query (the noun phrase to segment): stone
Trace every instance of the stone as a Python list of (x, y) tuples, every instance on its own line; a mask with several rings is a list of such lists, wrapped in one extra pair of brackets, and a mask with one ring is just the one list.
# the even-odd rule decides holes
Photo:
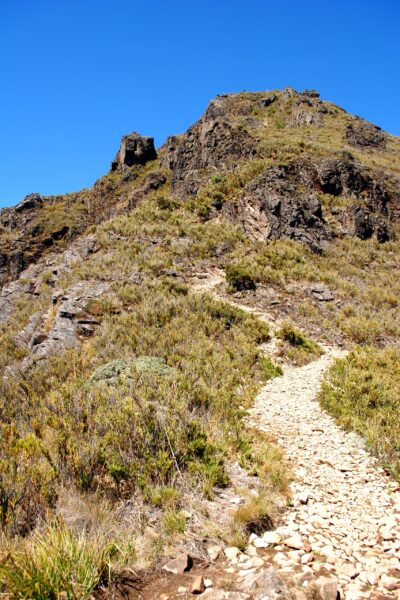
[(237, 560), (241, 553), (238, 547), (228, 547), (224, 549), (224, 553), (228, 560), (232, 561)]
[(394, 591), (395, 590), (400, 589), (400, 579), (384, 574), (380, 577), (380, 582), (382, 586), (386, 589), (390, 591)]
[(374, 125), (359, 118), (347, 126), (345, 134), (345, 140), (353, 146), (362, 148), (365, 147), (384, 148), (386, 145), (386, 136), (380, 127)]
[(196, 576), (194, 580), (193, 581), (191, 588), (191, 593), (194, 594), (202, 594), (205, 590), (205, 585), (204, 580), (202, 576)]
[(263, 98), (259, 101), (259, 105), (264, 108), (269, 106), (278, 99), (276, 94), (271, 94)]
[(305, 505), (308, 503), (309, 497), (307, 492), (301, 492), (298, 496), (299, 502), (304, 505)]
[(323, 284), (314, 284), (309, 286), (309, 290), (312, 296), (316, 299), (321, 302), (329, 302), (334, 301), (335, 297), (331, 291)]
[(270, 567), (259, 572), (252, 573), (243, 578), (243, 579), (237, 586), (239, 590), (249, 593), (254, 600), (261, 600), (266, 597), (270, 600), (282, 600), (290, 597), (290, 595), (282, 578), (281, 578), (273, 567)]
[(157, 154), (154, 145), (154, 139), (151, 137), (144, 137), (136, 132), (131, 133), (126, 135), (122, 138), (120, 147), (114, 160), (111, 165), (111, 170), (115, 171), (124, 167), (130, 167), (134, 165), (144, 165), (149, 161), (157, 159)]
[(262, 539), (269, 545), (276, 545), (280, 543), (282, 539), (282, 538), (277, 532), (273, 531), (267, 531), (262, 535)]
[(224, 590), (218, 589), (206, 589), (202, 596), (202, 598), (207, 598), (207, 600), (224, 600), (226, 599), (226, 595)]
[(211, 588), (213, 584), (212, 580), (208, 578), (205, 578), (204, 581), (204, 585), (206, 589)]
[(315, 586), (320, 600), (337, 600), (338, 596), (338, 583), (336, 579), (324, 577), (319, 577), (315, 582)]
[(283, 543), (290, 548), (301, 550), (303, 547), (303, 542), (301, 536), (297, 535), (285, 539)]
[(339, 573), (344, 575), (352, 579), (356, 578), (359, 573), (358, 569), (352, 564), (350, 563), (345, 563), (340, 566)]
[(267, 548), (269, 544), (262, 538), (258, 537), (256, 537), (252, 540), (252, 544), (257, 548)]
[(167, 562), (162, 568), (166, 571), (175, 574), (182, 574), (187, 571), (191, 569), (193, 561), (190, 555), (185, 553)]

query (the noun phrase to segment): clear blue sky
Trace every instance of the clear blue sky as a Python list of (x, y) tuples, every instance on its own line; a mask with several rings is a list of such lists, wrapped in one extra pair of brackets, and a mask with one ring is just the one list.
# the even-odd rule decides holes
[(400, 0), (158, 0), (145, 2), (136, 0), (0, 0), (0, 206), (15, 204), (27, 193), (35, 191), (45, 194), (63, 193), (89, 186), (108, 169), (123, 134), (133, 130), (155, 137), (158, 146), (168, 135), (183, 131), (200, 116), (209, 100), (218, 93), (279, 88), (289, 85), (298, 89), (317, 88), (324, 98), (376, 123), (393, 134), (400, 134), (400, 92), (399, 69), (400, 47)]

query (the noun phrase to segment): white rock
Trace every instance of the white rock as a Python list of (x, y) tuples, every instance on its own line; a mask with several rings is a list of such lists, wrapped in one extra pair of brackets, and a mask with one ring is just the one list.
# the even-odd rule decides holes
[(280, 535), (275, 531), (268, 531), (263, 534), (262, 539), (269, 545), (276, 545), (280, 543), (282, 539)]
[(228, 560), (233, 561), (237, 561), (238, 557), (240, 556), (241, 552), (238, 547), (228, 547), (224, 549), (224, 553)]
[(287, 547), (299, 550), (302, 549), (304, 544), (300, 535), (295, 535), (293, 536), (288, 538), (284, 540), (284, 543)]
[(267, 548), (268, 546), (268, 544), (263, 538), (257, 537), (252, 541), (253, 546), (257, 548)]

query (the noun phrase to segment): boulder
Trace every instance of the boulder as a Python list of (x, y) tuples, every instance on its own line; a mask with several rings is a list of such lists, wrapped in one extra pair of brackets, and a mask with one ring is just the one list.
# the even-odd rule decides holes
[(111, 164), (111, 171), (114, 171), (135, 165), (143, 165), (152, 160), (157, 159), (157, 154), (154, 145), (154, 138), (150, 137), (144, 137), (134, 131), (122, 138), (120, 147), (113, 162)]

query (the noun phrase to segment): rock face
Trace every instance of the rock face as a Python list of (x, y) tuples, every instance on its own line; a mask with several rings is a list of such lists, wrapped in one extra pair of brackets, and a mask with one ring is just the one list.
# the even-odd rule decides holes
[(245, 186), (243, 193), (236, 204), (230, 203), (225, 210), (231, 217), (240, 221), (244, 230), (250, 237), (261, 240), (287, 238), (307, 243), (313, 251), (320, 252), (324, 246), (335, 235), (325, 219), (320, 194), (348, 197), (353, 199), (338, 217), (344, 234), (357, 236), (363, 240), (375, 236), (381, 243), (391, 238), (391, 232), (389, 215), (391, 198), (383, 182), (374, 179), (359, 165), (351, 160), (323, 159), (314, 161), (299, 159), (287, 165), (270, 167)]
[(346, 129), (345, 140), (350, 144), (357, 147), (361, 147), (384, 148), (386, 145), (386, 135), (379, 127), (361, 119), (353, 124), (349, 124)]
[(283, 167), (271, 167), (247, 185), (237, 207), (237, 216), (240, 220), (246, 233), (253, 238), (262, 240), (286, 237), (307, 243), (316, 251), (321, 247), (321, 243), (329, 237), (327, 229), (323, 218), (321, 205), (316, 195), (311, 193), (303, 194), (298, 191), (296, 183), (290, 181), (290, 168)]
[(53, 297), (53, 303), (58, 307), (49, 331), (43, 327), (44, 323), (48, 318), (48, 314), (40, 317), (34, 314), (26, 329), (20, 334), (19, 338), (30, 351), (29, 357), (22, 362), (21, 369), (26, 369), (33, 363), (47, 358), (63, 350), (76, 347), (81, 337), (90, 337), (100, 322), (101, 312), (101, 297), (109, 290), (109, 284), (104, 282), (96, 282), (80, 281), (59, 298), (57, 296)]
[(113, 162), (111, 164), (111, 170), (114, 171), (135, 165), (143, 165), (152, 160), (157, 159), (157, 154), (154, 145), (154, 138), (150, 137), (144, 137), (134, 131), (122, 138), (120, 147)]
[(166, 155), (164, 161), (171, 171), (171, 186), (173, 193), (180, 197), (187, 195), (195, 195), (203, 180), (202, 172), (206, 169), (219, 170), (225, 170), (236, 164), (238, 159), (249, 158), (256, 155), (256, 140), (246, 131), (224, 116), (226, 111), (223, 97), (218, 97), (215, 101), (211, 102), (206, 112), (200, 120), (181, 136), (169, 137), (165, 145)]

